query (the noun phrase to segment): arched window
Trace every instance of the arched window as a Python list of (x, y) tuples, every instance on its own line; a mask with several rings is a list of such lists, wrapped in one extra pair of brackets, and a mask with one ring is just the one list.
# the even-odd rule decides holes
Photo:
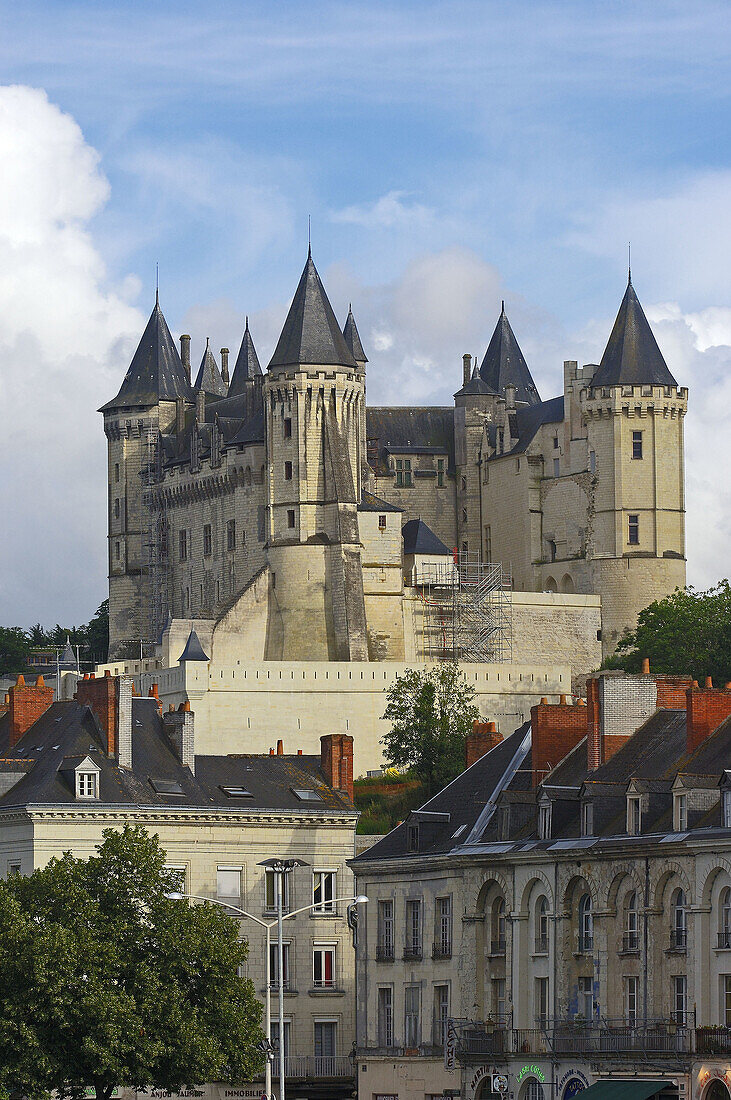
[(580, 897), (578, 912), (579, 914), (579, 952), (591, 952), (593, 949), (593, 921), (591, 897), (587, 892)]
[(731, 948), (731, 888), (727, 887), (722, 890), (720, 897), (719, 922), (719, 939), (718, 946), (721, 948)]
[(639, 949), (637, 896), (636, 891), (632, 891), (626, 895), (624, 903), (624, 922), (623, 949), (626, 951), (635, 951)]
[(541, 896), (538, 900), (536, 905), (535, 928), (535, 953), (548, 953), (548, 904), (546, 896)]
[(506, 946), (506, 910), (504, 898), (500, 897), (494, 901), (492, 908), (491, 949), (491, 954), (505, 954)]
[(680, 887), (673, 892), (671, 901), (672, 917), (671, 942), (671, 948), (678, 950), (685, 950), (687, 945), (686, 897), (684, 892)]

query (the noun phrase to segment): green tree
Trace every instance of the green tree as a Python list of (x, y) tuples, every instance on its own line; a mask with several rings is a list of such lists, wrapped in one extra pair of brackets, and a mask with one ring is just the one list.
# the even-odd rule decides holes
[(442, 664), (425, 671), (408, 670), (396, 680), (387, 693), (387, 707), (382, 717), (392, 725), (382, 739), (387, 760), (396, 767), (406, 767), (423, 785), (426, 796), (430, 796), (456, 776), (464, 768), (464, 741), (479, 713), (473, 702), (475, 692), (455, 664)]
[(30, 647), (26, 634), (21, 627), (0, 627), (0, 675), (14, 674), (25, 670)]
[(723, 580), (714, 587), (700, 593), (691, 587), (676, 590), (664, 599), (652, 603), (639, 613), (636, 630), (626, 634), (618, 644), (616, 653), (605, 663), (605, 667), (639, 671), (643, 657), (649, 658), (651, 671), (690, 676), (702, 683), (706, 676), (711, 676), (715, 682), (723, 684), (731, 680), (731, 587), (728, 580)]
[(87, 647), (87, 658), (97, 664), (106, 662), (108, 658), (109, 638), (109, 600), (105, 599), (100, 605), (92, 619), (83, 629), (85, 637), (83, 642)]
[(247, 954), (247, 944), (239, 939), (237, 921), (215, 906), (190, 907), (186, 901), (165, 897), (174, 886), (158, 841), (141, 828), (126, 827), (120, 832), (106, 830), (97, 855), (83, 861), (67, 853), (26, 878), (16, 877), (0, 882), (0, 1092), (13, 1090), (35, 1099), (54, 1091), (62, 1098), (81, 1099), (86, 1087), (94, 1087), (97, 1100), (108, 1100), (116, 1086), (172, 1090), (209, 1081), (244, 1082), (261, 1070), (261, 1009), (250, 981), (238, 975)]

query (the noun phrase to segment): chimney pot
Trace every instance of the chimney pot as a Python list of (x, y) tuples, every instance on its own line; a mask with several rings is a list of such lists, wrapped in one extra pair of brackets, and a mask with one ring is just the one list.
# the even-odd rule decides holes
[(229, 359), (229, 349), (225, 347), (220, 349), (222, 367), (221, 365), (221, 371), (222, 379), (228, 387), (230, 381), (229, 376), (228, 357)]
[(16, 682), (16, 686), (25, 686), (25, 680), (23, 674), (18, 674)]
[(731, 681), (725, 684), (725, 690), (727, 691), (731, 690)]
[(467, 353), (463, 355), (463, 385), (466, 385), (470, 381), (471, 373), (471, 355)]
[(713, 688), (712, 676), (707, 676), (705, 682), (705, 687), (708, 688)]
[(548, 701), (547, 697), (541, 697), (540, 704), (543, 705), (547, 705)]
[(297, 755), (300, 756), (303, 754), (303, 750), (301, 748), (297, 750)]
[(269, 752), (269, 754), (270, 756), (275, 754), (274, 752), (274, 748), (270, 747)]
[(168, 712), (174, 712), (175, 710), (175, 708), (173, 703), (170, 703), (168, 707)]
[(105, 677), (110, 677), (111, 675), (111, 671), (108, 669), (106, 669), (104, 673)]
[(560, 695), (560, 699), (559, 701), (560, 705), (565, 706), (567, 705), (567, 697), (564, 693)]
[(37, 687), (44, 687), (45, 685), (44, 679), (42, 675), (40, 675), (36, 678), (35, 685)]
[(646, 658), (642, 658), (641, 668), (641, 672), (644, 676), (650, 673), (650, 665), (649, 658), (644, 657)]
[(277, 743), (277, 755), (284, 755), (283, 744), (283, 740), (278, 738)]
[(187, 333), (180, 336), (181, 358), (187, 379), (189, 385), (191, 381), (190, 347), (191, 337)]

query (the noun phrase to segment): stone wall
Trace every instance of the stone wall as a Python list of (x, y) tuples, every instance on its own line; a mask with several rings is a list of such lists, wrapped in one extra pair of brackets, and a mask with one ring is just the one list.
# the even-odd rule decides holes
[(586, 675), (599, 668), (602, 658), (602, 602), (599, 596), (557, 593), (512, 592), (513, 660), (520, 663), (558, 662), (571, 665), (575, 693), (580, 693)]

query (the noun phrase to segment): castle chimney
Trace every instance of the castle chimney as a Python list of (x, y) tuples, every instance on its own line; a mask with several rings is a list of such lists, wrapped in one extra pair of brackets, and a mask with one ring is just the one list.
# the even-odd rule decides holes
[(201, 389), (196, 392), (196, 406), (195, 417), (197, 425), (202, 425), (205, 421), (205, 391)]
[(220, 349), (221, 359), (221, 373), (224, 383), (228, 386), (230, 381), (228, 365), (229, 349), (224, 347)]
[(509, 409), (514, 409), (515, 405), (516, 389), (515, 385), (511, 383), (507, 383), (505, 387), (506, 407)]
[(470, 380), (471, 374), (471, 354), (463, 354), (463, 385), (467, 385)]
[(353, 786), (353, 737), (347, 734), (321, 735), (321, 767), (328, 785), (334, 789), (339, 790), (353, 800), (354, 793)]
[(185, 423), (185, 405), (184, 400), (181, 396), (176, 399), (176, 409), (175, 430), (177, 435), (181, 435), (184, 429)]
[(53, 688), (46, 686), (42, 676), (37, 677), (35, 685), (26, 684), (23, 675), (18, 675), (16, 684), (10, 688), (8, 695), (9, 735), (8, 745), (11, 750), (22, 737), (48, 709), (53, 701)]
[(471, 733), (465, 739), (465, 767), (468, 768), (502, 741), (502, 736), (497, 730), (497, 726), (494, 721), (482, 722), (475, 719)]
[(192, 338), (187, 334), (180, 335), (181, 358), (188, 383), (191, 384), (190, 342)]

